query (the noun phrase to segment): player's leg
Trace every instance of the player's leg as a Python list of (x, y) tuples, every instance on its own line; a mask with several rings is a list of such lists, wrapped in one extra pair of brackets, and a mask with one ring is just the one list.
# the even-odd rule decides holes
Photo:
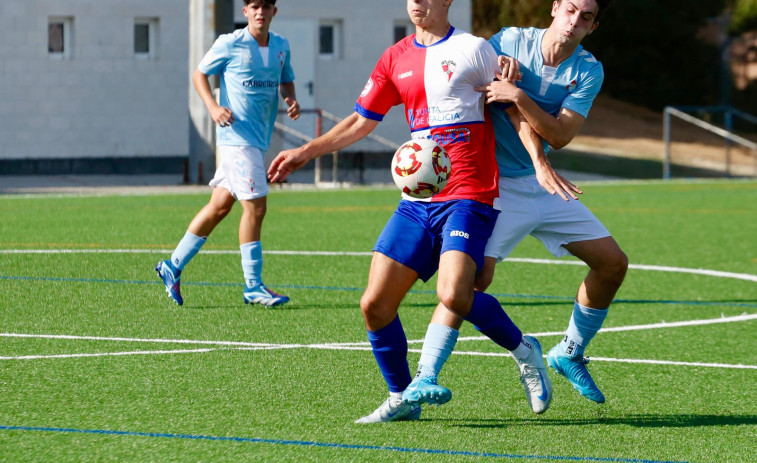
[(367, 334), (375, 358), (384, 379), (388, 387), (390, 396), (372, 413), (355, 421), (360, 424), (419, 419), (421, 410), (418, 404), (403, 404), (402, 393), (411, 380), (407, 359), (407, 340), (398, 313), (398, 308), (404, 296), (418, 278), (417, 272), (402, 264), (378, 252), (374, 252), (367, 287), (361, 299), (360, 304), (365, 323)]
[[(476, 233), (486, 229), (485, 222), (478, 222), (482, 218), (474, 214), (454, 214), (445, 226), (455, 230), (464, 230), (463, 234), (444, 232), (445, 242), (439, 268), (439, 282), (437, 288), (441, 303), (434, 314), (425, 339), (418, 371), (415, 378), (404, 394), (404, 398), (409, 402), (443, 403), (439, 398), (449, 400), (451, 393), (447, 394), (444, 387), (437, 384), (436, 377), (454, 347), (462, 317), (472, 322), (477, 329), (501, 346), (509, 350), (518, 360), (523, 380), (529, 402), (536, 413), (542, 413), (547, 409), (551, 400), (551, 387), (541, 355), (539, 342), (532, 338), (525, 337), (506, 314), (496, 298), (479, 291), (473, 291), (476, 268), (484, 268), (483, 247), (487, 237), (477, 237)], [(488, 263), (493, 267), (495, 259)]]
[(605, 402), (605, 397), (599, 389), (586, 368), (588, 361), (584, 356), (584, 352), (595, 335), (600, 330), (607, 315), (609, 307), (624, 278), (628, 264), (626, 256), (612, 237), (608, 236), (603, 238), (572, 242), (564, 246), (569, 252), (587, 263), (590, 269), (578, 290), (568, 328), (562, 341), (550, 350), (547, 361), (556, 371), (569, 379), (575, 389), (590, 400), (600, 403)]
[(289, 301), (289, 297), (275, 293), (264, 285), (262, 276), (264, 259), (261, 239), (261, 231), (263, 222), (267, 209), (267, 196), (262, 196), (247, 200), (239, 200), (243, 210), (239, 228), (239, 238), (242, 268), (245, 281), (245, 288), (242, 295), (246, 304), (260, 304), (267, 307), (282, 305)]
[(411, 380), (407, 359), (407, 340), (397, 312), (403, 297), (419, 277), (427, 281), (436, 270), (438, 254), (434, 254), (433, 236), (427, 230), (426, 223), (423, 219), (427, 205), (402, 200), (384, 228), (375, 245), (367, 287), (360, 302), (368, 337), (376, 360), (389, 389), (390, 397), (374, 412), (356, 421), (360, 423), (371, 423), (391, 421), (402, 419), (417, 419), (420, 415), (420, 404), (403, 404), (401, 395)]
[(606, 399), (593, 380), (586, 366), (587, 361), (583, 356), (583, 351), (588, 343), (601, 326), (607, 314), (607, 309), (623, 279), (627, 266), (627, 259), (604, 225), (581, 202), (575, 201), (566, 202), (559, 198), (544, 193), (536, 200), (541, 217), (541, 224), (531, 233), (557, 258), (571, 253), (585, 261), (590, 268), (589, 273), (579, 288), (566, 336), (546, 354), (548, 364), (571, 382), (574, 388), (590, 400), (601, 403)]
[(170, 260), (163, 260), (156, 265), (155, 270), (164, 283), (168, 295), (179, 305), (183, 305), (183, 299), (180, 290), (180, 277), (183, 269), (199, 251), (206, 241), (207, 237), (218, 224), (230, 211), (234, 203), (235, 199), (227, 189), (220, 187), (214, 188), (209, 201), (195, 216), (191, 222), (185, 234), (173, 252)]

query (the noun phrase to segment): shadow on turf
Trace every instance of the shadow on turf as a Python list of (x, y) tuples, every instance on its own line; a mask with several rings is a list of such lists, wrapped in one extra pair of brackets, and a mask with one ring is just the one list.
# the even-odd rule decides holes
[(433, 421), (446, 421), (455, 426), (469, 428), (504, 428), (514, 426), (567, 426), (604, 424), (605, 425), (625, 425), (643, 428), (670, 427), (732, 426), (757, 424), (757, 416), (753, 415), (735, 416), (709, 415), (697, 415), (691, 414), (671, 415), (635, 414), (619, 417), (606, 417), (558, 419), (541, 418), (533, 419), (494, 419), (470, 421), (453, 419), (441, 420), (434, 419)]

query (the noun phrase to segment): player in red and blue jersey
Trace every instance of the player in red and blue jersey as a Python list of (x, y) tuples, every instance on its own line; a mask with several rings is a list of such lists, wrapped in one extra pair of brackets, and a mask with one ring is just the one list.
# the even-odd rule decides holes
[[(311, 159), (343, 148), (363, 138), (375, 128), (392, 106), (404, 104), (406, 118), (414, 138), (432, 137), (448, 151), (452, 164), (451, 178), (443, 191), (429, 200), (419, 200), (404, 196), (376, 242), (367, 286), (360, 303), (373, 352), (391, 395), (377, 410), (355, 422), (368, 423), (418, 419), (421, 411), (420, 404), (403, 402), (402, 394), (412, 380), (407, 362), (407, 340), (398, 315), (398, 308), (406, 293), (419, 278), (426, 281), (438, 271), (437, 293), (440, 301), (455, 313), (474, 324), (480, 331), (546, 376), (543, 360), (506, 314), (496, 298), (474, 290), (474, 280), (484, 261), (484, 248), (497, 217), (498, 178), (491, 121), (486, 117), (484, 100), (475, 87), (492, 82), (497, 71), (497, 58), (492, 47), (484, 40), (454, 29), (448, 21), (448, 11), (453, 0), (407, 0), (408, 13), (416, 28), (416, 33), (386, 50), (378, 62), (356, 104), (354, 112), (324, 135), (298, 148), (280, 152), (268, 170), (270, 181), (280, 181)], [(444, 403), (450, 399), (450, 395), (428, 397), (425, 402)]]

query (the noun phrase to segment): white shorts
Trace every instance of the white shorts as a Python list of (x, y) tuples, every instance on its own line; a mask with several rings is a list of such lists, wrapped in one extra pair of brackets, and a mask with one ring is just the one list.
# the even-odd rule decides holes
[(558, 195), (550, 195), (538, 182), (535, 175), (520, 177), (500, 177), (499, 182), (500, 203), (502, 210), (497, 219), (493, 233), (487, 243), (485, 256), (497, 258), (498, 262), (506, 258), (516, 245), (529, 234), (540, 240), (551, 253), (557, 257), (561, 257), (570, 253), (562, 245), (574, 242), (598, 239), (610, 236), (609, 232), (582, 202), (571, 199), (567, 202)]
[(267, 180), (267, 174), (264, 164), (264, 154), (260, 149), (250, 146), (231, 146), (219, 145), (217, 148), (221, 161), (216, 170), (214, 177), (208, 184), (212, 187), (220, 187), (228, 190), (236, 200), (249, 200), (267, 196), (269, 191)]

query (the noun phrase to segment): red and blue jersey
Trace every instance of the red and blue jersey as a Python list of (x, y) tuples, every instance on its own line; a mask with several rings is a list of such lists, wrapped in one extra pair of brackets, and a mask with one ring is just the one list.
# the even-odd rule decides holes
[(447, 186), (430, 200), (435, 202), (456, 199), (468, 199), (492, 205), (498, 196), (498, 170), (495, 158), (495, 143), (492, 125), (485, 111), (485, 102), (481, 93), (475, 90), (475, 86), (486, 85), (494, 79), (497, 68), (497, 57), (491, 45), (483, 39), (452, 28), (446, 37), (430, 46), (423, 46), (415, 41), (415, 34), (407, 37), (385, 51), (373, 71), (355, 106), (355, 111), (366, 118), (381, 121), (392, 106), (404, 104), (406, 118), (413, 138), (431, 138), (444, 147), (451, 159), (452, 173)]

